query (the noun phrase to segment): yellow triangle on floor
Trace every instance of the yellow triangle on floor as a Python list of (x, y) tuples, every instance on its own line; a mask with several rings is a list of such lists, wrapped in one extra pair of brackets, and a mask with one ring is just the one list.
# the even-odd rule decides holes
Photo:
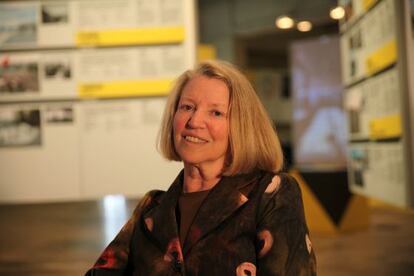
[(366, 229), (369, 225), (369, 211), (368, 202), (367, 198), (359, 195), (353, 195), (349, 202), (344, 214), (340, 222), (340, 231), (353, 231), (357, 230)]
[(311, 190), (308, 185), (297, 170), (291, 170), (289, 173), (297, 180), (301, 189), (302, 193), (303, 202), (304, 202), (305, 215), (308, 227), (311, 234), (337, 234), (338, 230), (335, 224), (331, 219), (329, 215), (321, 204), (318, 199)]

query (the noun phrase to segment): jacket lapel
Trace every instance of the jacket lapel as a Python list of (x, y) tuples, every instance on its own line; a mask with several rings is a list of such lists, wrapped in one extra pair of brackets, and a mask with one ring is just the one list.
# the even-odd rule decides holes
[[(183, 171), (181, 171), (169, 189), (160, 200), (160, 202), (147, 212), (143, 214), (144, 223), (148, 233), (158, 245), (162, 252), (167, 252), (173, 243), (175, 248), (179, 239), (176, 214), (177, 202), (182, 190), (182, 185)], [(181, 252), (181, 248), (176, 248), (179, 251)]]
[(212, 231), (231, 215), (248, 201), (248, 195), (251, 189), (252, 183), (258, 176), (257, 172), (247, 175), (227, 176), (223, 176), (217, 185), (212, 189), (203, 203), (200, 207), (188, 232), (183, 248), (184, 255), (201, 239)]

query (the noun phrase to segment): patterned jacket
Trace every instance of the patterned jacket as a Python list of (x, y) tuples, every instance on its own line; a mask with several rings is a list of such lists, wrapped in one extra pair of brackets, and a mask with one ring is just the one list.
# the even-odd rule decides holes
[(181, 247), (177, 222), (177, 202), (182, 190), (182, 171), (167, 191), (151, 191), (141, 200), (130, 219), (104, 251), (95, 264), (85, 275), (184, 275), (188, 276), (207, 275), (316, 275), (316, 261), (309, 237), (304, 215), (301, 193), (298, 185), (294, 178), (285, 173), (275, 174), (262, 171), (258, 171), (248, 174), (223, 177), (212, 189), (202, 204)]

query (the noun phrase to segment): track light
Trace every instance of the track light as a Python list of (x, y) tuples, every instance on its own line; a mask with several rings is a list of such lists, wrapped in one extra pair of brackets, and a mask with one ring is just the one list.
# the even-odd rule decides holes
[(330, 12), (330, 17), (333, 19), (338, 20), (342, 19), (345, 15), (345, 11), (343, 7), (339, 6), (336, 7), (331, 9)]
[(297, 23), (297, 29), (302, 32), (307, 32), (311, 30), (312, 28), (312, 23), (309, 21), (301, 21)]
[(280, 28), (281, 29), (289, 29), (293, 27), (294, 25), (294, 20), (290, 17), (286, 15), (282, 15), (277, 18), (275, 22), (276, 27)]

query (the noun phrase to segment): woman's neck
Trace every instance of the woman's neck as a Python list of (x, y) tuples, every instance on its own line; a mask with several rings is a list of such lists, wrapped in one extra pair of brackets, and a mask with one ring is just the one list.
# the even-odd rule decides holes
[(194, 164), (188, 164), (184, 163), (184, 175), (183, 192), (188, 193), (200, 191), (208, 190), (214, 187), (218, 183), (222, 176), (222, 168), (218, 169), (213, 167), (193, 165)]

